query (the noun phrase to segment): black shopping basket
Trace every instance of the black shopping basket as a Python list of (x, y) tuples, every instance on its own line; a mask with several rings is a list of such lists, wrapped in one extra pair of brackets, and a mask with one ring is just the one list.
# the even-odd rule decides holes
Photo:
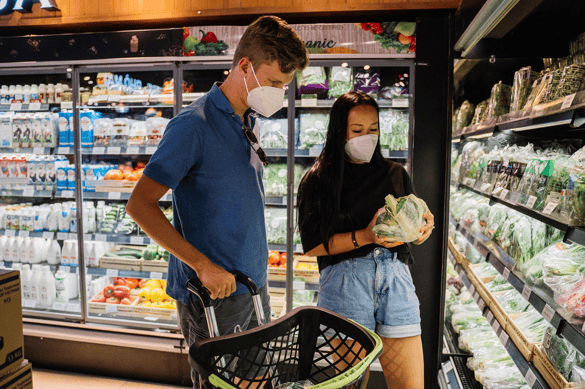
[[(359, 389), (370, 364), (382, 353), (381, 339), (375, 333), (352, 321), (327, 309), (316, 307), (298, 307), (277, 320), (243, 332), (219, 336), (214, 312), (209, 295), (198, 279), (193, 279), (187, 282), (187, 288), (198, 296), (204, 305), (209, 331), (214, 337), (196, 342), (190, 347), (189, 355), (202, 381), (222, 389), (242, 389), (255, 388), (263, 384), (265, 389), (275, 388), (282, 384), (309, 380), (313, 389), (335, 389), (346, 388)], [(233, 272), (237, 281), (247, 286), (252, 296), (259, 324), (265, 322), (258, 290), (252, 280), (239, 272)]]

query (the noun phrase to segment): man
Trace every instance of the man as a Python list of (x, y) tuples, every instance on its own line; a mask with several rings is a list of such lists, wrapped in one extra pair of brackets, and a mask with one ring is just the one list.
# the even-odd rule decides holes
[[(243, 35), (234, 55), (231, 71), (223, 85), (215, 84), (207, 94), (184, 109), (169, 123), (159, 147), (144, 170), (144, 175), (137, 184), (127, 205), (127, 212), (151, 238), (170, 252), (167, 289), (167, 294), (176, 299), (181, 329), (189, 346), (202, 337), (208, 337), (205, 315), (199, 301), (195, 301), (186, 288), (187, 280), (196, 276), (209, 291), (214, 302), (220, 335), (233, 333), (236, 328), (246, 329), (257, 326), (252, 300), (244, 286), (236, 283), (233, 275), (227, 271), (239, 270), (253, 279), (259, 288), (266, 317), (270, 317), (269, 299), (266, 286), (268, 253), (264, 216), (264, 190), (262, 184), (262, 164), (266, 162), (253, 138), (260, 138), (258, 133), (250, 135), (254, 125), (254, 118), (249, 116), (250, 108), (265, 116), (269, 116), (282, 107), (284, 96), (283, 87), (291, 81), (295, 71), (302, 71), (308, 65), (308, 56), (303, 43), (295, 32), (281, 18), (264, 16), (252, 23)], [(173, 227), (159, 209), (158, 201), (169, 189), (173, 190)], [(195, 385), (197, 376), (192, 372)]]

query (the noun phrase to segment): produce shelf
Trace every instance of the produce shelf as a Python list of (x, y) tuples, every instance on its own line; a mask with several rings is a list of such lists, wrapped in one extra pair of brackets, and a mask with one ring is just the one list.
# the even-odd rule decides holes
[[(329, 100), (307, 99), (303, 99), (301, 100), (295, 100), (295, 108), (331, 108), (336, 100)], [(380, 108), (391, 108), (408, 109), (408, 105), (404, 107), (404, 102), (401, 100), (406, 100), (406, 103), (408, 103), (408, 98), (400, 98), (398, 99), (388, 100), (386, 99), (382, 100), (380, 99), (376, 100)]]
[[(321, 152), (322, 148), (318, 147), (308, 149), (295, 149), (294, 154), (295, 158), (314, 158), (319, 156)], [(390, 159), (395, 159), (404, 160), (408, 158), (408, 150), (394, 150), (382, 149), (381, 152), (384, 157)], [(268, 157), (287, 157), (287, 149), (263, 149)]]
[[(122, 200), (126, 201), (130, 199), (131, 193), (119, 192), (112, 191), (110, 192), (83, 192), (82, 198), (85, 200)], [(60, 198), (71, 199), (75, 198), (75, 191), (55, 191), (55, 198)], [(166, 194), (158, 201), (172, 201), (172, 194)], [(2, 190), (0, 193), (5, 193)]]
[(91, 275), (102, 276), (124, 277), (135, 278), (160, 279), (167, 279), (168, 277), (167, 272), (154, 272), (134, 271), (113, 269), (97, 268), (87, 268), (87, 274)]
[(526, 281), (522, 275), (515, 269), (516, 261), (507, 254), (498, 246), (485, 237), (467, 230), (464, 226), (457, 224), (457, 230), (462, 233), (475, 248), (482, 253), (486, 253), (485, 258), (547, 321), (557, 330), (557, 334), (564, 337), (575, 347), (582, 353), (585, 354), (585, 333), (583, 333), (583, 320), (571, 318), (569, 314), (555, 303), (553, 296), (553, 292), (545, 285), (534, 285)]
[(501, 326), (492, 311), (488, 308), (486, 303), (475, 289), (475, 287), (471, 282), (467, 275), (467, 271), (461, 266), (457, 264), (456, 269), (461, 279), (472, 295), (483, 315), (486, 318), (502, 344), (531, 388), (546, 389), (551, 388), (532, 363), (526, 360), (522, 354), (506, 332)]
[(32, 237), (40, 237), (46, 239), (54, 239), (55, 235), (55, 232), (45, 231), (40, 232), (36, 231), (15, 230), (7, 229), (0, 229), (0, 235), (9, 236)]

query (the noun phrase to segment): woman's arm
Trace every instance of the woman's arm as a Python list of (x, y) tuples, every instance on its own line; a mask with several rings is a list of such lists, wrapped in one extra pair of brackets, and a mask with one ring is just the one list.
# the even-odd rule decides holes
[[(307, 252), (306, 255), (313, 256), (323, 256), (334, 255), (349, 252), (355, 250), (356, 248), (352, 240), (351, 231), (350, 232), (334, 234), (329, 241), (329, 253), (327, 253), (323, 243)], [(359, 247), (374, 243), (387, 248), (392, 248), (403, 244), (403, 242), (387, 242), (373, 233), (372, 229), (376, 223), (376, 221), (381, 208), (376, 214), (366, 229), (356, 230), (355, 233), (355, 238)]]

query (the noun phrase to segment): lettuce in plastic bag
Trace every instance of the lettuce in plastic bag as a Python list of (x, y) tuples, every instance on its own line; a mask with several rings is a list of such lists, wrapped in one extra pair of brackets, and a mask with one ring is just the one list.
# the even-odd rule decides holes
[(424, 226), (426, 222), (423, 216), (429, 211), (428, 207), (424, 201), (411, 194), (397, 199), (393, 195), (388, 195), (385, 199), (386, 204), (383, 212), (381, 212), (377, 219), (376, 224), (373, 228), (373, 232), (391, 242), (401, 242), (408, 243), (416, 240), (422, 236), (420, 229)]
[(278, 245), (286, 244), (287, 226), (287, 215), (286, 208), (268, 207), (265, 210), (265, 222), (266, 226), (267, 240), (269, 244), (280, 244)]
[(328, 98), (336, 98), (346, 93), (351, 91), (353, 85), (352, 68), (348, 67), (335, 66), (331, 68), (329, 76), (329, 85)]
[(307, 149), (319, 145), (324, 145), (326, 137), (329, 117), (327, 114), (319, 114), (308, 113), (300, 115), (300, 147), (298, 148)]

